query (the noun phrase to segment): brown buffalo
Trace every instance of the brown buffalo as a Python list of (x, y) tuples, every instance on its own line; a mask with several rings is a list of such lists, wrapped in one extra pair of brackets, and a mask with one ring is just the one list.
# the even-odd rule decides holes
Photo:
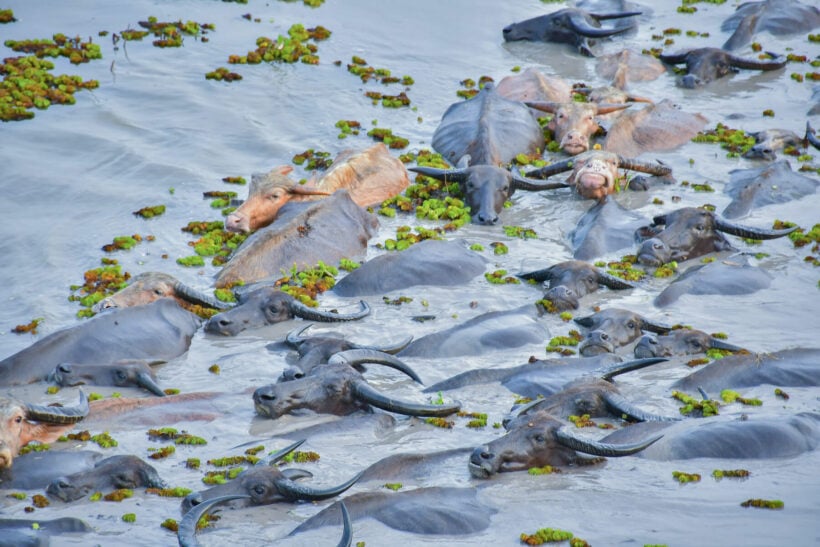
[(519, 74), (507, 76), (500, 81), (496, 87), (496, 93), (510, 100), (524, 102), (544, 102), (567, 103), (572, 100), (572, 85), (566, 80), (557, 76), (549, 76), (535, 68), (531, 67)]
[(604, 104), (571, 102), (565, 103), (543, 102), (526, 102), (527, 105), (538, 110), (554, 114), (548, 126), (553, 132), (555, 140), (559, 142), (562, 149), (570, 155), (576, 155), (590, 149), (590, 137), (601, 129), (597, 121), (596, 116), (610, 113), (628, 108), (630, 104)]
[(225, 309), (231, 306), (205, 293), (186, 285), (171, 275), (159, 272), (144, 272), (132, 278), (128, 286), (97, 303), (93, 309), (96, 313), (105, 309), (144, 305), (159, 299), (168, 297), (176, 300), (181, 306), (196, 305), (217, 309)]
[(640, 110), (629, 111), (618, 117), (609, 128), (603, 146), (605, 150), (626, 156), (635, 157), (645, 152), (672, 150), (690, 141), (707, 123), (707, 119), (700, 114), (692, 114), (684, 112), (667, 98), (659, 103), (648, 105)]

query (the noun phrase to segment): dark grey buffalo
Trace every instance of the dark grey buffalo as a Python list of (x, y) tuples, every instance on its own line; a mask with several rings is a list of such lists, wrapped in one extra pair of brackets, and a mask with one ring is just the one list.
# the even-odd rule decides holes
[(168, 361), (185, 353), (188, 349), (192, 338), (200, 325), (200, 319), (195, 315), (183, 309), (173, 299), (163, 298), (147, 305), (116, 309), (96, 316), (91, 319), (48, 335), (21, 351), (0, 362), (0, 385), (17, 385), (46, 380), (60, 363), (98, 364), (113, 363), (125, 359), (132, 359), (152, 361)]
[(760, 267), (751, 265), (748, 258), (742, 255), (733, 255), (724, 259), (720, 259), (704, 264), (696, 264), (690, 267), (674, 280), (656, 296), (653, 302), (657, 307), (665, 307), (675, 302), (682, 296), (686, 294), (697, 295), (729, 295), (750, 294), (769, 287), (773, 279), (772, 275)]
[(702, 114), (685, 112), (681, 107), (667, 98), (655, 104), (649, 104), (639, 110), (633, 109), (618, 116), (608, 129), (603, 145), (604, 150), (627, 157), (636, 157), (646, 152), (673, 150), (689, 142), (706, 124), (708, 120)]
[(648, 422), (640, 423), (618, 430), (603, 438), (601, 442), (614, 443), (629, 443), (656, 436), (660, 431), (664, 437), (637, 456), (663, 461), (701, 458), (752, 459), (788, 458), (813, 450), (820, 444), (820, 414), (806, 412), (794, 415), (776, 416), (745, 415), (739, 418), (735, 416), (718, 416), (694, 420), (682, 420), (675, 422)]
[(605, 255), (634, 245), (635, 239), (635, 231), (645, 220), (641, 215), (620, 205), (617, 200), (609, 199), (597, 203), (585, 212), (569, 235), (570, 242), (574, 258), (580, 260), (593, 260)]
[(723, 48), (729, 50), (735, 50), (751, 42), (754, 35), (760, 32), (768, 32), (773, 35), (778, 36), (809, 32), (820, 25), (820, 9), (815, 5), (805, 5), (796, 0), (766, 0), (761, 1), (741, 3), (736, 12), (721, 24), (721, 31), (733, 31), (731, 37), (724, 43)]
[(347, 314), (336, 313), (329, 311), (324, 311), (309, 307), (290, 295), (273, 286), (261, 286), (241, 294), (237, 305), (233, 308), (215, 315), (205, 324), (205, 331), (211, 334), (216, 334), (226, 336), (234, 336), (246, 329), (257, 328), (299, 317), (307, 320), (323, 322), (340, 322), (360, 319), (370, 314), (370, 307), (363, 301), (359, 301), (360, 311)]
[(811, 387), (820, 385), (820, 369), (817, 365), (820, 354), (820, 349), (812, 348), (796, 348), (770, 353), (745, 353), (727, 356), (698, 370), (674, 383), (671, 388), (692, 392), (700, 387), (709, 392), (718, 392), (724, 389), (752, 387), (760, 385), (770, 385), (786, 387)]
[(725, 187), (725, 192), (733, 199), (721, 214), (726, 218), (734, 219), (745, 215), (757, 208), (778, 203), (783, 203), (816, 193), (820, 184), (817, 179), (806, 176), (792, 170), (790, 163), (786, 160), (780, 160), (763, 167), (748, 169), (738, 169), (730, 172), (730, 180)]
[(554, 140), (558, 141), (562, 150), (571, 155), (577, 155), (590, 149), (590, 138), (601, 129), (595, 116), (607, 114), (623, 110), (629, 107), (629, 104), (607, 104), (575, 102), (560, 103), (546, 102), (526, 102), (528, 106), (537, 110), (554, 114), (547, 127), (553, 131)]
[(414, 357), (443, 358), (474, 355), (480, 355), (486, 352), (520, 347), (529, 344), (543, 343), (549, 336), (547, 329), (536, 319), (535, 306), (526, 306), (521, 308), (505, 311), (493, 311), (482, 314), (445, 330), (426, 335), (415, 340), (399, 353), (399, 357)]
[(347, 297), (382, 294), (419, 285), (450, 286), (462, 286), (486, 270), (487, 261), (477, 253), (469, 249), (464, 241), (442, 240), (429, 239), (419, 242), (402, 251), (394, 252), (386, 252), (366, 262), (336, 283), (332, 290), (338, 295)]
[(584, 356), (592, 356), (601, 353), (612, 353), (618, 348), (627, 345), (641, 337), (644, 330), (663, 334), (669, 332), (671, 327), (655, 323), (632, 311), (616, 308), (611, 308), (594, 313), (589, 316), (573, 319), (576, 323), (588, 329), (585, 337), (579, 346), (579, 353)]
[(12, 463), (22, 447), (33, 441), (37, 441), (41, 443), (49, 443), (54, 441), (88, 415), (89, 411), (88, 400), (80, 390), (80, 403), (74, 407), (50, 407), (21, 402), (15, 399), (0, 397), (0, 469), (12, 467)]
[(543, 297), (551, 302), (557, 312), (572, 309), (579, 309), (579, 299), (586, 295), (596, 291), (603, 285), (613, 290), (622, 290), (634, 288), (631, 283), (602, 271), (588, 263), (583, 261), (573, 260), (555, 264), (547, 268), (521, 274), (517, 276), (523, 279), (543, 283), (546, 290)]
[(741, 347), (726, 342), (700, 330), (687, 328), (680, 328), (661, 335), (645, 334), (639, 341), (634, 350), (635, 358), (666, 357), (681, 355), (705, 354), (709, 349), (720, 349), (734, 352), (741, 351)]
[(316, 202), (290, 203), (281, 208), (275, 221), (263, 229), (259, 230), (243, 242), (217, 276), (216, 287), (232, 286), (240, 281), (252, 283), (282, 276), (282, 272), (289, 272), (295, 265), (298, 269), (313, 268), (319, 261), (329, 264), (336, 264), (342, 258), (351, 258), (363, 253), (370, 238), (375, 234), (379, 224), (377, 218), (354, 202), (347, 190), (339, 190), (331, 196)]
[(124, 488), (131, 489), (140, 487), (159, 488), (167, 487), (165, 483), (154, 468), (136, 456), (128, 455), (118, 455), (101, 460), (91, 469), (60, 477), (55, 479), (47, 486), (46, 491), (49, 496), (67, 502), (78, 500), (99, 491)]
[(710, 47), (703, 47), (673, 54), (662, 54), (658, 57), (663, 62), (671, 65), (686, 64), (686, 74), (679, 79), (678, 83), (683, 87), (691, 89), (708, 83), (741, 69), (768, 71), (780, 69), (786, 66), (787, 61), (785, 57), (781, 57), (766, 61), (738, 57), (722, 49)]
[(127, 286), (116, 293), (102, 300), (94, 306), (94, 311), (100, 311), (112, 308), (135, 306), (147, 304), (162, 298), (174, 298), (181, 306), (196, 305), (216, 309), (227, 309), (230, 305), (183, 283), (171, 275), (159, 272), (144, 272), (132, 278)]
[[(310, 375), (290, 381), (272, 384), (258, 388), (253, 395), (254, 406), (260, 416), (273, 419), (295, 411), (308, 410), (318, 413), (345, 415), (361, 410), (370, 410), (374, 407), (393, 412), (414, 416), (447, 416), (460, 410), (460, 404), (431, 405), (398, 400), (380, 392), (368, 384), (360, 372), (344, 359), (323, 366), (314, 368)], [(418, 380), (414, 373), (413, 379)]]
[(137, 387), (145, 389), (153, 394), (162, 397), (166, 395), (157, 383), (155, 374), (150, 365), (161, 363), (162, 361), (149, 362), (144, 360), (121, 360), (113, 363), (96, 364), (72, 363), (68, 362), (57, 365), (47, 379), (61, 386), (98, 385), (121, 387)]
[(720, 217), (705, 209), (688, 207), (654, 217), (652, 225), (642, 230), (641, 234), (652, 234), (641, 245), (637, 253), (639, 262), (647, 266), (658, 266), (674, 261), (680, 262), (714, 252), (734, 249), (723, 235), (725, 233), (745, 238), (758, 239), (773, 239), (785, 236), (794, 231), (796, 227), (779, 230), (769, 230), (738, 225)]
[(762, 159), (768, 161), (772, 161), (776, 160), (776, 152), (781, 151), (788, 147), (804, 147), (804, 138), (789, 130), (779, 129), (768, 129), (759, 132), (749, 133), (749, 135), (755, 138), (755, 144), (747, 151), (743, 155), (744, 158), (751, 159)]
[[(552, 13), (540, 16), (509, 25), (502, 30), (505, 41), (518, 41), (522, 40), (561, 43), (567, 44), (577, 47), (580, 53), (589, 56), (593, 56), (588, 42), (590, 38), (598, 39), (621, 34), (635, 28), (637, 23), (635, 17), (642, 12), (591, 13), (585, 10), (577, 8), (565, 8)], [(622, 24), (607, 28), (603, 28), (600, 21), (624, 18)]]
[(51, 537), (58, 537), (63, 534), (75, 534), (92, 532), (93, 528), (85, 522), (79, 519), (70, 517), (64, 517), (45, 521), (41, 519), (33, 520), (0, 518), (0, 544), (4, 547), (37, 547), (49, 545)]
[(488, 478), (500, 472), (519, 471), (535, 467), (583, 465), (588, 459), (578, 453), (601, 457), (618, 457), (631, 455), (643, 450), (659, 439), (660, 435), (630, 443), (613, 443), (594, 441), (576, 433), (574, 426), (567, 426), (543, 410), (529, 414), (525, 414), (509, 421), (505, 435), (475, 449), (469, 458), (468, 467), (470, 474), (477, 478)]

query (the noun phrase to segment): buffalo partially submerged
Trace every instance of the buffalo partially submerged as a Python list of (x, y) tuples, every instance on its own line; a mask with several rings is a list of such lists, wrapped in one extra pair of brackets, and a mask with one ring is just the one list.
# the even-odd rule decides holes
[(160, 397), (165, 396), (164, 391), (157, 385), (156, 376), (152, 369), (151, 364), (163, 362), (151, 362), (143, 360), (121, 360), (113, 363), (98, 364), (76, 363), (65, 362), (57, 365), (47, 379), (61, 386), (100, 385), (122, 387), (137, 387), (142, 388)]
[(635, 245), (635, 231), (645, 220), (641, 215), (620, 205), (617, 200), (609, 199), (597, 203), (586, 212), (579, 220), (576, 227), (570, 232), (569, 236), (574, 258), (580, 260), (592, 260), (602, 256)]
[(427, 239), (399, 252), (386, 252), (366, 262), (345, 276), (334, 285), (332, 292), (346, 297), (383, 294), (393, 291), (420, 285), (445, 286), (462, 286), (485, 271), (488, 261), (475, 251), (470, 250), (464, 241)]
[(280, 214), (272, 224), (250, 236), (236, 251), (220, 272), (216, 280), (216, 287), (230, 286), (240, 281), (251, 283), (279, 276), (282, 271), (288, 272), (295, 266), (299, 269), (313, 267), (320, 261), (333, 265), (343, 258), (350, 258), (360, 254), (366, 249), (367, 241), (374, 235), (379, 224), (377, 218), (355, 203), (346, 190), (341, 190), (328, 197), (317, 202), (303, 203), (289, 203), (280, 210)]
[(60, 363), (100, 364), (113, 363), (125, 359), (133, 359), (151, 361), (168, 361), (185, 353), (201, 323), (198, 317), (180, 307), (173, 299), (164, 298), (146, 305), (116, 309), (96, 316), (79, 324), (52, 333), (19, 352), (0, 362), (0, 385), (17, 385), (46, 380)]
[(225, 223), (227, 230), (235, 232), (252, 232), (270, 224), (276, 217), (280, 209), (289, 201), (311, 201), (331, 194), (340, 189), (346, 189), (355, 203), (363, 207), (375, 205), (402, 192), (409, 184), (407, 173), (402, 163), (390, 154), (383, 143), (378, 143), (363, 151), (357, 152), (350, 150), (340, 153), (335, 159), (330, 169), (312, 185), (303, 185), (287, 176), (293, 169), (288, 166), (277, 167), (266, 175), (253, 175), (250, 186), (248, 199), (227, 217)]
[(661, 335), (645, 334), (639, 341), (634, 350), (635, 358), (667, 357), (682, 355), (702, 354), (711, 349), (717, 349), (735, 352), (743, 350), (738, 346), (728, 343), (721, 339), (696, 329), (680, 328)]
[(0, 468), (9, 468), (22, 447), (33, 441), (37, 441), (41, 443), (51, 443), (88, 415), (89, 411), (88, 401), (84, 393), (80, 390), (80, 403), (74, 407), (50, 407), (21, 402), (14, 399), (0, 397)]
[(622, 90), (626, 88), (626, 84), (630, 82), (650, 81), (658, 78), (666, 71), (664, 65), (652, 56), (643, 54), (639, 51), (631, 49), (624, 49), (617, 53), (599, 56), (596, 60), (596, 73), (601, 77), (611, 82), (614, 87)]
[(144, 272), (132, 278), (127, 286), (114, 294), (98, 302), (94, 307), (94, 311), (98, 312), (106, 309), (144, 305), (155, 301), (161, 298), (173, 298), (183, 307), (195, 305), (216, 309), (224, 309), (230, 307), (230, 305), (183, 283), (171, 275), (159, 272)]
[(766, 0), (753, 2), (745, 2), (738, 7), (736, 13), (723, 22), (721, 26), (721, 31), (734, 31), (730, 38), (724, 43), (723, 48), (729, 50), (735, 50), (751, 42), (754, 35), (759, 32), (768, 32), (776, 36), (810, 32), (820, 24), (820, 10), (817, 6), (805, 5), (796, 0)]
[(79, 519), (70, 517), (63, 517), (58, 519), (46, 520), (39, 519), (32, 520), (0, 518), (0, 541), (2, 545), (11, 547), (44, 546), (49, 545), (52, 537), (58, 537), (64, 534), (72, 534), (93, 532), (93, 528), (85, 522)]
[(211, 334), (217, 334), (225, 336), (234, 336), (245, 329), (261, 327), (299, 317), (307, 320), (323, 322), (340, 322), (360, 319), (370, 314), (370, 307), (363, 301), (359, 302), (360, 310), (349, 314), (344, 314), (324, 311), (309, 307), (290, 295), (273, 286), (261, 286), (240, 295), (239, 303), (233, 308), (215, 315), (209, 319), (205, 326), (205, 331)]
[(658, 266), (674, 261), (680, 262), (714, 252), (734, 249), (723, 235), (725, 233), (745, 238), (758, 239), (773, 239), (785, 236), (794, 231), (797, 227), (778, 230), (762, 229), (738, 225), (720, 217), (707, 209), (687, 207), (662, 215), (655, 216), (652, 225), (641, 230), (641, 235), (650, 234), (649, 238), (642, 243), (637, 253), (639, 262), (647, 266)]
[(673, 65), (686, 64), (686, 74), (679, 79), (678, 83), (683, 87), (691, 89), (708, 83), (741, 69), (768, 71), (784, 68), (787, 62), (786, 57), (780, 57), (769, 61), (741, 58), (719, 48), (704, 47), (673, 54), (661, 54), (659, 57), (662, 62)]
[(768, 161), (772, 161), (776, 160), (776, 152), (781, 151), (788, 147), (803, 147), (805, 139), (792, 131), (781, 129), (768, 129), (761, 131), (748, 134), (755, 138), (755, 144), (741, 156), (748, 159), (762, 159)]
[(613, 290), (621, 290), (635, 288), (632, 284), (620, 278), (611, 275), (583, 261), (572, 260), (555, 264), (547, 268), (521, 274), (517, 276), (523, 279), (544, 283), (545, 292), (543, 298), (551, 302), (557, 312), (571, 309), (578, 309), (580, 298), (598, 290), (601, 285), (605, 286)]
[(563, 103), (541, 102), (527, 102), (528, 107), (554, 114), (547, 127), (554, 132), (554, 138), (559, 144), (563, 151), (571, 155), (577, 155), (590, 149), (590, 138), (601, 129), (595, 116), (619, 111), (628, 108), (630, 104), (607, 104), (572, 102)]
[(525, 414), (510, 421), (505, 435), (475, 449), (469, 459), (468, 469), (475, 478), (488, 478), (495, 474), (502, 472), (526, 470), (533, 467), (582, 465), (590, 460), (578, 453), (601, 457), (618, 457), (631, 455), (643, 450), (662, 437), (660, 435), (632, 443), (611, 443), (595, 441), (576, 434), (574, 426), (567, 426), (544, 411)]
[(46, 491), (49, 496), (67, 502), (78, 500), (98, 491), (123, 488), (132, 489), (139, 487), (160, 488), (166, 488), (165, 483), (154, 468), (136, 456), (128, 455), (119, 455), (110, 457), (100, 461), (91, 469), (54, 479), (47, 487)]
[(630, 170), (646, 173), (656, 176), (665, 177), (671, 174), (671, 168), (659, 163), (652, 163), (626, 158), (612, 152), (593, 150), (578, 155), (570, 159), (554, 163), (533, 171), (527, 172), (525, 176), (544, 178), (568, 171), (572, 171), (566, 182), (577, 191), (579, 195), (585, 199), (595, 199), (600, 201), (626, 187), (631, 188), (636, 185), (620, 182), (619, 169)]
[(657, 103), (648, 105), (639, 110), (631, 110), (619, 116), (608, 129), (606, 138), (603, 144), (605, 150), (628, 157), (636, 157), (644, 152), (672, 150), (689, 142), (707, 124), (707, 119), (700, 114), (692, 114), (681, 110), (679, 106), (667, 98)]
[(547, 75), (533, 66), (520, 73), (504, 77), (496, 86), (496, 93), (510, 100), (524, 102), (544, 102), (567, 103), (571, 101), (573, 90), (570, 82), (561, 77)]
[(737, 218), (748, 214), (751, 210), (773, 204), (786, 202), (816, 193), (820, 184), (817, 179), (806, 176), (792, 170), (790, 163), (786, 160), (781, 160), (759, 168), (734, 170), (730, 172), (730, 180), (725, 187), (725, 192), (733, 199), (721, 213), (726, 218)]
[(588, 329), (586, 336), (579, 346), (579, 353), (584, 356), (592, 356), (601, 353), (612, 353), (618, 348), (629, 344), (640, 337), (644, 330), (662, 334), (670, 331), (671, 327), (655, 323), (632, 311), (616, 308), (611, 308), (594, 313), (589, 316), (573, 319), (576, 323)]
[[(592, 38), (597, 39), (621, 34), (635, 28), (636, 24), (634, 17), (643, 12), (621, 12), (602, 14), (591, 13), (585, 10), (577, 8), (566, 8), (554, 12), (509, 25), (502, 30), (505, 41), (518, 41), (522, 40), (564, 43), (577, 47), (580, 53), (589, 56), (593, 56), (588, 39)], [(603, 28), (600, 21), (613, 19), (624, 19), (622, 24), (608, 28)]]

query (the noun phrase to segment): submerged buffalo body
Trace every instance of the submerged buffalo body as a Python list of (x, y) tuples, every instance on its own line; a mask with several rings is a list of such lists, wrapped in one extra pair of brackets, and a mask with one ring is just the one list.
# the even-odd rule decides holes
[(734, 170), (730, 172), (730, 180), (725, 187), (725, 192), (732, 198), (732, 202), (723, 210), (722, 214), (725, 218), (734, 219), (745, 215), (757, 208), (779, 203), (783, 203), (816, 193), (820, 184), (817, 179), (806, 176), (792, 170), (790, 163), (786, 160), (780, 160), (764, 167), (749, 169)]
[(673, 150), (689, 142), (708, 123), (704, 115), (685, 112), (677, 105), (667, 98), (655, 104), (650, 104), (639, 110), (631, 110), (620, 115), (609, 128), (603, 146), (605, 150), (629, 157), (636, 157), (645, 152)]
[(139, 487), (162, 488), (167, 486), (154, 468), (136, 456), (128, 455), (120, 455), (111, 457), (98, 461), (91, 469), (81, 471), (54, 479), (45, 490), (49, 496), (67, 502), (78, 500), (96, 492), (114, 489), (133, 489)]
[(721, 31), (735, 31), (722, 47), (728, 50), (735, 50), (751, 42), (754, 35), (760, 32), (768, 32), (773, 35), (778, 36), (809, 32), (820, 26), (820, 9), (815, 5), (806, 5), (796, 0), (765, 0), (761, 1), (744, 2), (737, 9), (736, 13), (723, 22), (721, 26)]

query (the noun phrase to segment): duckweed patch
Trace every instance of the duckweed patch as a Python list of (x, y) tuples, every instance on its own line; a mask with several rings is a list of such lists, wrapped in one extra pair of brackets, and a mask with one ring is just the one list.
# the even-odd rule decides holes
[(205, 79), (210, 80), (230, 82), (239, 81), (243, 79), (242, 75), (232, 71), (225, 67), (219, 67), (214, 70), (206, 73), (205, 74)]
[(452, 429), (454, 426), (454, 422), (446, 419), (442, 417), (429, 417), (424, 420), (425, 423), (436, 427), (447, 429)]
[(155, 217), (160, 216), (165, 213), (166, 209), (166, 205), (156, 205), (152, 206), (147, 206), (133, 212), (134, 215), (147, 219)]
[(237, 55), (229, 55), (228, 64), (259, 64), (263, 62), (274, 63), (274, 62), (293, 63), (300, 61), (305, 64), (319, 65), (318, 46), (308, 41), (319, 42), (330, 37), (331, 31), (321, 26), (306, 29), (302, 24), (296, 23), (287, 30), (287, 36), (280, 35), (275, 39), (260, 36), (256, 41), (256, 49), (243, 56)]
[(348, 135), (359, 135), (361, 127), (360, 121), (352, 120), (340, 120), (336, 122), (335, 127), (339, 129), (340, 131), (338, 138), (341, 139), (347, 138)]
[(489, 283), (494, 284), (520, 284), (520, 280), (513, 276), (508, 276), (506, 270), (501, 269), (490, 272), (483, 274)]
[(208, 460), (207, 464), (217, 467), (228, 467), (246, 463), (254, 465), (259, 461), (259, 457), (248, 455), (240, 455), (236, 456), (231, 456), (212, 459)]
[(388, 238), (382, 243), (376, 244), (376, 248), (384, 249), (390, 251), (402, 251), (414, 244), (427, 239), (440, 240), (444, 229), (428, 229), (419, 226), (415, 227), (415, 232), (408, 226), (399, 226), (396, 231), (396, 239)]
[[(156, 38), (152, 43), (155, 47), (163, 48), (174, 47), (182, 47), (185, 35), (193, 37), (200, 37), (210, 31), (215, 30), (215, 25), (208, 23), (198, 23), (194, 21), (188, 21), (184, 22), (180, 20), (173, 22), (159, 21), (157, 17), (153, 16), (149, 16), (147, 20), (138, 22), (139, 26), (145, 29)], [(143, 37), (136, 34), (131, 34), (132, 39), (140, 39)], [(202, 37), (203, 42), (208, 40)]]
[[(179, 258), (175, 261), (180, 265), (186, 267), (201, 267), (205, 265), (204, 257), (211, 257), (212, 266), (220, 266), (227, 262), (229, 258), (233, 253), (250, 234), (228, 232), (224, 227), (224, 223), (220, 221), (198, 221), (191, 222), (180, 230), (199, 236), (197, 240), (187, 242), (188, 246), (192, 247), (196, 254), (186, 257)], [(223, 192), (214, 191), (204, 193), (205, 198), (218, 198), (210, 205), (221, 207), (229, 204), (230, 200), (236, 197), (236, 192)]]
[(719, 143), (723, 149), (728, 151), (727, 157), (738, 157), (750, 149), (755, 143), (755, 138), (742, 130), (730, 128), (722, 123), (718, 123), (714, 129), (699, 132), (696, 136), (692, 138), (692, 142), (703, 143)]
[(318, 303), (315, 299), (319, 294), (332, 288), (335, 284), (335, 278), (338, 274), (338, 269), (319, 261), (315, 267), (299, 271), (294, 265), (289, 273), (275, 282), (276, 286), (308, 306), (317, 307)]
[(728, 404), (730, 404), (734, 402), (738, 402), (744, 405), (751, 406), (761, 406), (763, 402), (759, 399), (755, 398), (747, 398), (743, 397), (737, 392), (729, 389), (721, 390), (720, 396), (722, 400)]
[(550, 528), (541, 528), (532, 534), (520, 533), (520, 542), (527, 545), (541, 545), (545, 543), (568, 541), (573, 539), (574, 535), (572, 532)]
[(89, 440), (96, 443), (102, 448), (110, 448), (118, 446), (118, 442), (106, 431), (96, 435), (91, 436)]
[(382, 486), (385, 488), (393, 491), (397, 491), (403, 487), (403, 483), (386, 483)]
[(320, 460), (320, 456), (317, 452), (311, 451), (293, 451), (280, 460), (283, 463), (312, 463)]
[(142, 238), (138, 233), (130, 236), (117, 236), (113, 238), (113, 242), (102, 247), (102, 251), (109, 253), (121, 250), (128, 250), (132, 248), (142, 241)]
[(53, 35), (51, 40), (47, 39), (16, 40), (5, 40), (4, 45), (16, 52), (31, 54), (38, 58), (49, 57), (66, 57), (73, 64), (87, 63), (91, 60), (103, 58), (99, 46), (90, 40), (84, 43), (79, 36), (69, 38), (61, 33)]
[(780, 388), (775, 388), (774, 392), (775, 396), (781, 399), (785, 400), (789, 400), (790, 397), (789, 394), (784, 391)]
[(339, 263), (339, 269), (350, 272), (360, 267), (360, 263), (346, 258), (342, 258)]
[(22, 455), (33, 452), (41, 452), (50, 450), (50, 445), (46, 443), (31, 442), (21, 448), (18, 452), (19, 455)]
[(200, 459), (198, 458), (188, 458), (185, 463), (186, 468), (191, 469), (199, 469), (201, 464)]
[(671, 262), (660, 266), (654, 271), (653, 276), (657, 278), (663, 278), (670, 277), (677, 272), (678, 265), (676, 261)]
[(488, 418), (486, 413), (459, 411), (456, 416), (464, 418), (471, 418), (466, 425), (469, 428), (481, 428), (486, 427)]
[(176, 445), (203, 445), (208, 444), (206, 440), (200, 437), (192, 435), (183, 430), (179, 431), (174, 428), (166, 427), (167, 428), (151, 429), (147, 430), (147, 434), (150, 440), (173, 440)]
[(780, 510), (784, 508), (784, 501), (779, 500), (753, 499), (749, 499), (739, 504), (743, 507), (751, 507)]
[(222, 178), (222, 181), (229, 184), (244, 185), (248, 184), (245, 178), (240, 176), (227, 176)]
[(181, 487), (173, 487), (171, 488), (147, 488), (145, 493), (165, 497), (170, 497), (183, 498), (192, 492), (192, 489)]
[(673, 471), (672, 474), (673, 478), (682, 484), (694, 482), (700, 482), (701, 478), (701, 475), (696, 473), (689, 473), (678, 471)]
[(514, 237), (522, 239), (533, 239), (537, 238), (537, 234), (533, 229), (529, 228), (525, 228), (517, 226), (504, 226), (503, 229), (505, 234), (509, 237)]
[(718, 401), (710, 400), (698, 400), (682, 392), (676, 390), (672, 392), (672, 397), (684, 403), (684, 406), (679, 409), (681, 414), (695, 417), (700, 416), (705, 417), (717, 415), (720, 404)]
[(382, 142), (391, 149), (405, 149), (409, 144), (409, 140), (403, 137), (396, 135), (394, 135), (391, 129), (381, 128), (375, 128), (367, 132), (367, 135), (377, 141)]
[(117, 489), (110, 493), (103, 496), (103, 500), (113, 502), (120, 502), (125, 499), (133, 497), (133, 489)]
[(11, 329), (11, 332), (18, 334), (29, 333), (33, 334), (37, 334), (37, 329), (44, 319), (45, 318), (35, 318), (27, 324), (23, 324), (17, 325)]
[(134, 513), (125, 513), (127, 514), (123, 514), (121, 518), (124, 522), (128, 523), (132, 523), (136, 522), (136, 514)]
[(747, 478), (751, 475), (750, 471), (743, 469), (728, 470), (724, 470), (714, 469), (711, 475), (714, 479), (719, 481), (724, 478), (739, 478), (743, 479)]
[(36, 494), (32, 496), (32, 503), (35, 507), (39, 508), (43, 508), (49, 506), (50, 504), (49, 500), (44, 496), (40, 494)]
[(479, 77), (478, 82), (477, 82), (471, 78), (466, 78), (459, 82), (462, 87), (462, 89), (455, 91), (457, 96), (464, 99), (469, 99), (478, 94), (485, 84), (494, 81), (492, 77), (485, 75)]
[(618, 261), (605, 262), (599, 261), (594, 263), (595, 267), (606, 268), (607, 273), (616, 277), (629, 281), (640, 281), (648, 274), (643, 270), (635, 267), (638, 261), (636, 255), (625, 255)]
[(311, 148), (293, 156), (292, 161), (295, 165), (303, 166), (306, 170), (325, 170), (332, 165), (332, 160), (330, 152), (316, 150)]
[(6, 24), (18, 21), (14, 16), (12, 9), (2, 9), (0, 12), (0, 24)]
[(548, 465), (544, 465), (546, 466), (540, 467), (528, 468), (528, 474), (536, 476), (561, 473), (561, 470), (559, 468)]
[(149, 458), (157, 460), (167, 458), (175, 453), (175, 445), (170, 445), (161, 448), (149, 447), (148, 450), (150, 452)]

